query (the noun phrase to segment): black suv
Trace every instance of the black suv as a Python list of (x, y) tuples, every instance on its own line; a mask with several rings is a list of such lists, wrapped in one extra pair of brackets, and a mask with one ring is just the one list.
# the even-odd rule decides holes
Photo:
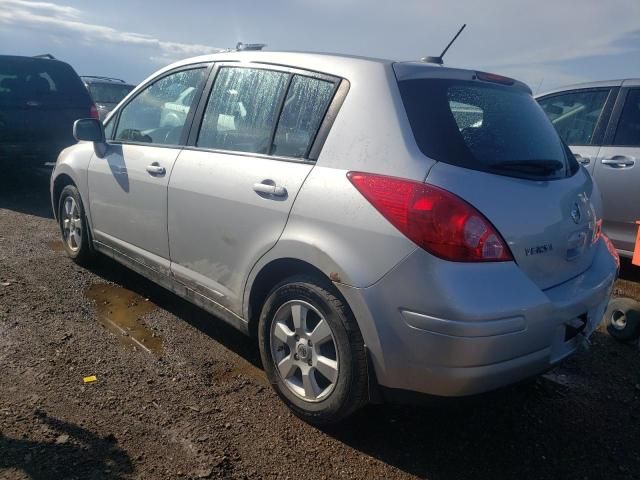
[(98, 109), (100, 119), (104, 120), (108, 114), (129, 92), (135, 88), (135, 86), (127, 83), (123, 80), (114, 78), (97, 76), (82, 76), (81, 78), (94, 101)]
[(98, 111), (79, 77), (72, 67), (66, 63), (50, 58), (43, 58), (0, 55), (0, 164), (14, 168), (40, 166), (50, 162), (55, 162), (60, 151), (76, 142), (72, 133), (74, 121), (81, 118), (98, 118)]

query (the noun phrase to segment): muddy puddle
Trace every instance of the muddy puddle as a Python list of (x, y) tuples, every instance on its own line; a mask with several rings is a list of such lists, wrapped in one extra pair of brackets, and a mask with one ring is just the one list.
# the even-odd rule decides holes
[(160, 355), (162, 351), (162, 338), (158, 336), (141, 321), (141, 317), (151, 312), (157, 308), (153, 303), (131, 291), (116, 285), (102, 284), (94, 284), (85, 291), (85, 297), (94, 301), (97, 315), (101, 323), (110, 331), (115, 334), (119, 341), (126, 345), (142, 349), (153, 354)]
[(52, 240), (47, 242), (48, 247), (53, 251), (56, 252), (65, 252), (64, 247), (61, 240), (57, 239), (56, 240)]

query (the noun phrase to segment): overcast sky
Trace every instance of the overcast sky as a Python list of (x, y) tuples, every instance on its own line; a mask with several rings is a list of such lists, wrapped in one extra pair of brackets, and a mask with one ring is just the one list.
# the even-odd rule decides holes
[(173, 0), (138, 1), (134, 0), (65, 0), (58, 2), (18, 0), (0, 0), (0, 54), (28, 55), (49, 53), (72, 64), (79, 74), (115, 76), (137, 83), (159, 68), (176, 60), (233, 46), (239, 41), (267, 43), (270, 50), (300, 50), (348, 53), (401, 60), (415, 59), (439, 53), (462, 23), (469, 25), (446, 56), (447, 65), (486, 70), (516, 77), (528, 83), (534, 91), (543, 91), (563, 84), (594, 80), (640, 76), (640, 0), (546, 0), (528, 1), (506, 0), (395, 0), (391, 1), (339, 0)]

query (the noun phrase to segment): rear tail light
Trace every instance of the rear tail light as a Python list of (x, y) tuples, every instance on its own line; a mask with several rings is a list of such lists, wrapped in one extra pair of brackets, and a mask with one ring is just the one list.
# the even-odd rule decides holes
[(92, 103), (90, 107), (90, 118), (94, 119), (99, 120), (99, 115), (98, 110), (95, 104)]
[(432, 254), (447, 260), (465, 262), (509, 261), (513, 259), (506, 244), (500, 235), (485, 217), (468, 203), (446, 190), (427, 184), (398, 178), (359, 172), (350, 172), (346, 175), (352, 183), (365, 198), (392, 224), (412, 241)]

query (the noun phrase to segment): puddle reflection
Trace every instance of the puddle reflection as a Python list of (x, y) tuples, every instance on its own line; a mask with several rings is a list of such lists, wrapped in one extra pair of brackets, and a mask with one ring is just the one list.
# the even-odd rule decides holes
[(162, 353), (162, 338), (158, 336), (142, 322), (140, 318), (156, 309), (156, 305), (133, 292), (116, 285), (102, 284), (94, 284), (87, 289), (85, 293), (86, 298), (94, 301), (97, 315), (102, 324), (110, 331), (116, 335), (120, 342), (126, 345), (133, 346), (158, 355)]

